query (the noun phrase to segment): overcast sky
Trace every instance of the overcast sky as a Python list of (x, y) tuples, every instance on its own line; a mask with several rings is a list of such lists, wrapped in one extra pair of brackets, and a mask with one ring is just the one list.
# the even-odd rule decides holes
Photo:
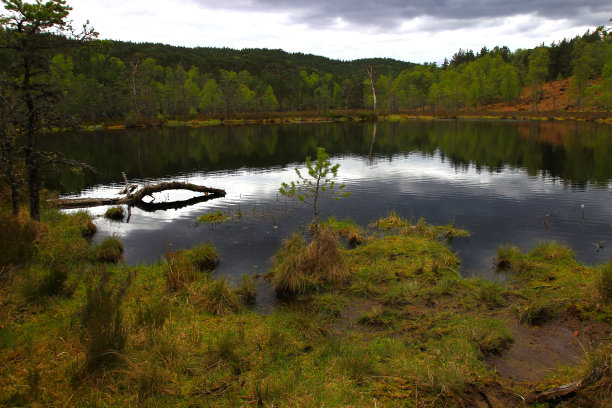
[(308, 53), (346, 60), (371, 57), (388, 57), (413, 62), (440, 62), (446, 57), (451, 57), (459, 48), (479, 50), (483, 46), (508, 45), (511, 49), (535, 47), (540, 44), (573, 37), (599, 25), (608, 25), (612, 14), (612, 0), (384, 0), (380, 1), (346, 0), (67, 0), (73, 8), (71, 17), (76, 26), (88, 19), (103, 39), (112, 39), (139, 42), (155, 42), (192, 47), (269, 48)]

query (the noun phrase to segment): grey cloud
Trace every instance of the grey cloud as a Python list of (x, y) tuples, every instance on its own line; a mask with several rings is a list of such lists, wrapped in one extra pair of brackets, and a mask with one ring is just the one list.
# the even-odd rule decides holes
[(493, 18), (506, 17), (522, 14), (532, 14), (549, 19), (567, 19), (570, 26), (598, 25), (605, 24), (612, 16), (612, 2), (597, 0), (435, 0), (388, 0), (384, 1), (346, 0), (227, 0), (223, 2), (211, 0), (189, 0), (207, 7), (217, 9), (247, 10), (265, 12), (283, 11), (292, 13), (292, 23), (301, 23), (313, 26), (329, 26), (334, 24), (338, 18), (350, 24), (363, 25), (381, 29), (397, 27), (401, 22), (418, 17), (428, 17), (439, 21), (440, 25), (430, 29), (451, 29), (461, 25), (470, 25), (475, 22)]

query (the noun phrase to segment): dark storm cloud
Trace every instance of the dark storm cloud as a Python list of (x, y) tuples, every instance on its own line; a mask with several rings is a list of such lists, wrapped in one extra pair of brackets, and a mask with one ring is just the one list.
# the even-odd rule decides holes
[(567, 19), (572, 26), (594, 25), (604, 25), (612, 15), (612, 2), (605, 0), (449, 0), (390, 0), (384, 1), (362, 0), (228, 0), (221, 2), (214, 0), (191, 0), (197, 3), (213, 8), (267, 12), (287, 11), (292, 13), (292, 23), (301, 23), (313, 26), (325, 26), (335, 24), (338, 18), (348, 23), (371, 26), (381, 29), (397, 26), (403, 21), (418, 17), (428, 17), (441, 20), (443, 25), (433, 29), (451, 29), (467, 24), (486, 23), (487, 20), (498, 17), (508, 17), (521, 14), (531, 14), (550, 19)]

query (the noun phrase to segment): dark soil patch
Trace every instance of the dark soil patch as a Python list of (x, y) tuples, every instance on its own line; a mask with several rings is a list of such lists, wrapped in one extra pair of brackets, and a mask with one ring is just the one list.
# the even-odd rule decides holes
[(567, 317), (562, 319), (558, 319), (541, 326), (531, 326), (517, 323), (514, 319), (508, 322), (513, 334), (514, 342), (511, 348), (502, 356), (489, 356), (488, 362), (501, 376), (516, 382), (533, 382), (542, 379), (554, 369), (563, 365), (575, 365), (583, 356), (585, 352), (609, 337), (612, 333), (610, 326), (596, 321), (581, 321), (574, 317)]

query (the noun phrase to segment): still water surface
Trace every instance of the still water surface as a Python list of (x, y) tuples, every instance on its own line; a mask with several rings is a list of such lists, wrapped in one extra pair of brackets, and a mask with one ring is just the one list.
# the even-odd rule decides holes
[[(341, 201), (323, 200), (322, 213), (340, 218), (350, 218), (363, 225), (392, 211), (414, 219), (422, 217), (429, 223), (454, 223), (471, 231), (471, 237), (455, 239), (450, 246), (462, 258), (462, 274), (497, 280), (504, 279), (492, 267), (496, 246), (509, 242), (527, 250), (542, 240), (556, 240), (571, 246), (581, 261), (591, 264), (606, 262), (612, 255), (612, 127), (588, 123), (488, 121), (414, 121), (398, 123), (341, 123), (219, 127), (193, 129), (179, 128), (55, 135), (43, 141), (45, 149), (62, 151), (67, 157), (93, 164), (101, 173), (96, 177), (65, 172), (47, 182), (68, 197), (112, 197), (123, 187), (122, 170), (136, 184), (178, 180), (225, 189), (228, 196), (175, 210), (148, 212), (132, 208), (129, 222), (118, 223), (99, 218), (97, 240), (112, 235), (121, 239), (125, 247), (125, 259), (130, 264), (157, 262), (169, 250), (192, 246), (203, 241), (213, 241), (223, 260), (216, 273), (237, 282), (243, 273), (254, 274), (266, 272), (273, 253), (291, 232), (305, 225), (312, 216), (312, 209), (277, 193), (280, 184), (295, 179), (294, 166), (303, 167), (306, 156), (315, 154), (317, 145), (325, 147), (334, 162), (340, 163), (339, 176), (352, 196)], [(212, 226), (195, 222), (196, 217), (217, 210), (233, 216), (230, 221)], [(181, 191), (156, 195), (155, 201), (190, 199), (193, 193)], [(263, 307), (273, 305), (276, 300), (260, 279), (261, 288), (258, 304)], [(95, 215), (104, 214), (106, 206), (89, 210)], [(597, 244), (605, 240), (610, 248), (598, 250)]]

